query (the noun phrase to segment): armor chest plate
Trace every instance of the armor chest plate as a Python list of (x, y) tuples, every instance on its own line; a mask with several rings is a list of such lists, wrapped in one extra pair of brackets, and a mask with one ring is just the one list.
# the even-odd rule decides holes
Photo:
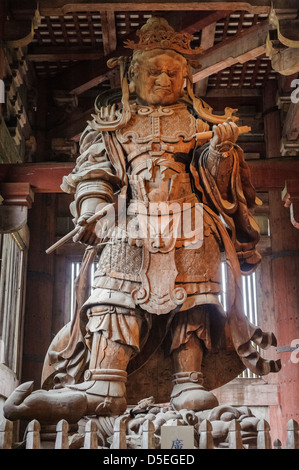
[(117, 139), (121, 144), (125, 151), (128, 160), (133, 170), (135, 166), (140, 164), (140, 159), (144, 160), (158, 157), (171, 158), (174, 153), (183, 153), (188, 154), (193, 147), (195, 141), (193, 136), (196, 132), (196, 119), (188, 112), (187, 107), (183, 104), (176, 104), (178, 105), (164, 107), (142, 106), (132, 105), (132, 115), (131, 119), (126, 127), (117, 131)]

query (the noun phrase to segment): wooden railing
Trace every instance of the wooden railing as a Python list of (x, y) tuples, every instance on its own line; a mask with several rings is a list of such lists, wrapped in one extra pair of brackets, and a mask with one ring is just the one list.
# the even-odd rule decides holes
[[(282, 446), (281, 442), (277, 439), (272, 442), (270, 432), (270, 426), (266, 420), (260, 420), (257, 427), (257, 449), (299, 449), (298, 423), (292, 419), (287, 423), (286, 432), (286, 445)], [(41, 425), (37, 420), (33, 420), (28, 424), (22, 448), (31, 449), (39, 449), (43, 448), (41, 441)], [(99, 443), (97, 422), (90, 420), (86, 422), (81, 449), (99, 449), (103, 448)], [(213, 431), (212, 422), (205, 420), (200, 423), (198, 430), (198, 445), (193, 448), (201, 449), (214, 449)], [(127, 449), (127, 434), (126, 424), (122, 419), (116, 418), (114, 425), (112, 443), (109, 449)], [(247, 446), (243, 444), (240, 424), (237, 420), (233, 420), (230, 424), (228, 432), (227, 448), (232, 449), (246, 449)], [(157, 449), (154, 425), (152, 421), (147, 420), (142, 424), (141, 434), (141, 449)], [(69, 449), (69, 425), (66, 420), (62, 420), (56, 425), (54, 449)], [(13, 442), (13, 422), (4, 419), (0, 426), (0, 449), (12, 449), (16, 447)]]

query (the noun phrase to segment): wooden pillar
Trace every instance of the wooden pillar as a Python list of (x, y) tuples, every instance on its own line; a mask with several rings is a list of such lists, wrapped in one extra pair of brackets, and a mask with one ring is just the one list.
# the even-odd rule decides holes
[[(270, 300), (267, 323), (277, 337), (278, 347), (290, 346), (293, 340), (299, 338), (299, 296), (298, 287), (299, 265), (299, 231), (291, 224), (289, 209), (285, 207), (282, 198), (282, 190), (269, 190), (269, 217), (271, 241), (271, 253), (267, 258), (267, 263), (269, 277), (262, 287), (265, 297), (269, 291), (269, 287), (272, 283), (272, 295), (265, 300), (266, 304)], [(277, 374), (270, 374), (266, 381), (277, 384), (278, 392), (278, 405), (269, 406), (269, 417), (272, 439), (280, 439), (284, 446), (286, 442), (286, 424), (291, 419), (299, 420), (299, 364), (292, 361), (294, 357), (290, 351), (276, 354), (281, 359), (282, 365), (281, 371)], [(266, 152), (267, 159), (280, 156), (281, 129), (280, 114), (276, 107), (277, 81), (270, 80), (264, 88), (264, 121)]]
[[(272, 244), (272, 251), (271, 260), (274, 304), (274, 323), (273, 330), (277, 338), (279, 348), (291, 345), (296, 338), (299, 345), (299, 292), (298, 288), (299, 266), (299, 231), (291, 224), (288, 211), (282, 204), (280, 191), (270, 191), (269, 195), (270, 217), (270, 225)], [(279, 354), (282, 364), (282, 369), (277, 375), (279, 390), (279, 407), (270, 407), (270, 416), (271, 434), (273, 438), (279, 438), (285, 444), (286, 435), (285, 431), (287, 422), (291, 419), (298, 421), (299, 417), (299, 363), (295, 362), (291, 350)]]
[(55, 220), (56, 194), (36, 194), (34, 203), (29, 213), (28, 222), (30, 233), (30, 245), (28, 253), (28, 265), (26, 299), (24, 331), (23, 361), (22, 382), (34, 380), (35, 384), (35, 388), (40, 388), (40, 381), (44, 358), (48, 348), (53, 338), (51, 333), (52, 323), (53, 286), (54, 282), (54, 256), (46, 255), (45, 250), (55, 242)]
[(263, 105), (264, 127), (266, 150), (266, 158), (272, 158), (279, 157), (280, 155), (281, 127), (280, 112), (276, 103), (277, 99), (278, 86), (276, 80), (268, 80), (263, 90)]
[(37, 101), (36, 124), (35, 139), (36, 137), (36, 152), (34, 156), (34, 161), (39, 162), (44, 161), (48, 161), (51, 153), (51, 147), (48, 135), (47, 136), (48, 103), (50, 102), (49, 93), (50, 88), (46, 80), (39, 80), (37, 88)]

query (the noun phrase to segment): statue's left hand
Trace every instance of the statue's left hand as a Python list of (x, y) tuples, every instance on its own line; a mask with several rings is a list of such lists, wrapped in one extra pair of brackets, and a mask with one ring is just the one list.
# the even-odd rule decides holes
[(229, 117), (224, 123), (213, 126), (213, 136), (210, 142), (210, 147), (212, 150), (220, 152), (220, 153), (228, 151), (238, 139), (239, 131), (238, 127)]

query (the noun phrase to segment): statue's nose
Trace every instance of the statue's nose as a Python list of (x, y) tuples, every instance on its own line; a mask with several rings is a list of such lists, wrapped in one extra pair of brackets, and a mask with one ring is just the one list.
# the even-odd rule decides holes
[(165, 86), (165, 87), (170, 85), (170, 80), (168, 76), (165, 72), (163, 72), (157, 77), (156, 81), (156, 84), (160, 86)]

